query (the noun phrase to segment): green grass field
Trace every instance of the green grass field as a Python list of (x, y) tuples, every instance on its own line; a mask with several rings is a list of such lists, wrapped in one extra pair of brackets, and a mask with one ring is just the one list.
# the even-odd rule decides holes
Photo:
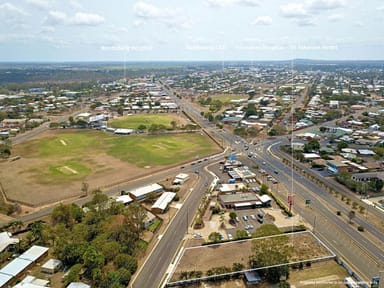
[(213, 99), (221, 100), (220, 101), (225, 104), (229, 104), (231, 99), (232, 100), (247, 99), (250, 97), (248, 95), (244, 94), (214, 94), (209, 96)]
[(109, 127), (118, 128), (137, 129), (140, 125), (144, 125), (148, 128), (153, 124), (159, 124), (163, 125), (167, 127), (171, 127), (171, 122), (174, 121), (178, 122), (178, 117), (172, 114), (147, 114), (149, 115), (142, 114), (137, 115), (131, 115), (120, 118), (114, 119), (108, 122)]
[(207, 138), (198, 134), (176, 134), (174, 135), (153, 135), (144, 137), (140, 136), (126, 137), (122, 137), (108, 140), (112, 147), (108, 150), (108, 154), (127, 162), (132, 163), (140, 167), (151, 166), (159, 166), (168, 165), (184, 161), (188, 159), (192, 159), (197, 155), (200, 157), (214, 152), (211, 141), (207, 141)]
[(202, 157), (220, 151), (207, 137), (197, 133), (191, 134), (153, 135), (147, 136), (143, 135), (119, 136), (105, 132), (84, 130), (85, 131), (65, 131), (52, 136), (17, 146), (18, 154), (33, 159), (41, 159), (41, 161), (34, 161), (40, 164), (38, 166), (25, 167), (35, 175), (39, 182), (43, 184), (56, 183), (64, 183), (68, 181), (80, 180), (92, 175), (97, 169), (113, 169), (113, 165), (111, 162), (109, 167), (96, 167), (97, 157), (104, 157), (108, 155), (136, 166), (139, 168), (149, 167), (156, 167), (170, 165), (189, 160), (193, 160), (197, 156)]

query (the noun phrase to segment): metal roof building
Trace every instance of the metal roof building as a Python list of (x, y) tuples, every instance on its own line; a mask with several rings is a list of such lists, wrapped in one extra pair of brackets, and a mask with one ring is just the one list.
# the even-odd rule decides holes
[(11, 281), (13, 277), (13, 276), (0, 273), (0, 287), (5, 287), (5, 285)]
[(90, 288), (92, 287), (84, 283), (80, 282), (73, 282), (69, 284), (66, 288)]
[(33, 246), (18, 257), (18, 258), (28, 260), (34, 262), (38, 261), (41, 257), (46, 256), (44, 255), (48, 252), (49, 248), (36, 245)]
[(155, 213), (163, 213), (166, 209), (173, 199), (175, 197), (176, 193), (172, 192), (164, 192), (159, 198), (153, 205), (151, 208), (151, 211)]
[(18, 258), (16, 258), (5, 266), (0, 270), (0, 274), (2, 274), (9, 275), (14, 277), (20, 274), (32, 264), (32, 261)]
[(163, 189), (164, 188), (160, 185), (156, 183), (155, 183), (135, 189), (129, 192), (129, 195), (135, 200), (141, 200), (146, 198), (148, 194), (153, 192), (157, 193), (162, 191)]

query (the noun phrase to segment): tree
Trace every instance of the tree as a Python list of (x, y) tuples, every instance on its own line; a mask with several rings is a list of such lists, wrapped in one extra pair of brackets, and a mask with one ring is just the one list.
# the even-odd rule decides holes
[(289, 283), (285, 281), (283, 281), (278, 284), (278, 288), (290, 288), (291, 287)]
[(146, 130), (147, 129), (146, 125), (142, 124), (141, 124), (136, 128), (141, 132), (142, 132)]
[(114, 263), (119, 269), (122, 268), (124, 268), (130, 271), (131, 274), (135, 273), (136, 269), (137, 271), (137, 265), (138, 267), (137, 261), (133, 256), (126, 254), (118, 254), (115, 258)]
[(80, 280), (80, 273), (82, 268), (82, 264), (74, 264), (70, 269), (68, 274), (64, 280), (64, 285), (62, 286), (66, 287), (72, 282), (76, 282)]
[(347, 143), (343, 141), (339, 142), (337, 145), (337, 149), (340, 151), (345, 148), (348, 148), (348, 143)]
[(375, 192), (381, 192), (382, 189), (384, 185), (384, 181), (381, 179), (376, 179), (368, 183), (370, 189)]
[(147, 212), (137, 201), (133, 201), (128, 207), (126, 211), (127, 221), (131, 228), (131, 231), (136, 234), (137, 238), (139, 238), (142, 230), (143, 230), (145, 222), (145, 220), (147, 217)]
[(287, 133), (287, 129), (286, 126), (279, 125), (275, 125), (269, 130), (268, 135), (270, 136), (283, 135)]
[(45, 240), (43, 236), (44, 229), (43, 226), (43, 222), (38, 220), (38, 221), (33, 222), (31, 225), (28, 226), (31, 228), (31, 233), (35, 242), (36, 242), (39, 244), (44, 244)]
[(320, 143), (315, 139), (310, 140), (308, 143), (307, 142), (304, 146), (304, 152), (306, 152), (306, 153), (318, 151), (320, 148)]
[(177, 122), (174, 120), (170, 122), (170, 124), (173, 130), (175, 130), (177, 127)]
[(208, 237), (209, 241), (215, 243), (220, 242), (222, 238), (222, 235), (218, 232), (212, 232)]
[(249, 263), (252, 268), (259, 268), (276, 265), (282, 264), (283, 265), (272, 268), (264, 269), (260, 272), (272, 283), (279, 283), (281, 275), (282, 276), (288, 277), (288, 266), (284, 264), (289, 263), (289, 259), (292, 253), (293, 249), (287, 236), (279, 236), (275, 237), (259, 239), (253, 242), (252, 246), (252, 250), (253, 254), (249, 258)]
[(236, 238), (239, 239), (243, 239), (248, 238), (248, 232), (247, 234), (246, 230), (237, 230), (236, 233)]
[(233, 220), (236, 219), (237, 215), (236, 213), (232, 211), (232, 212), (229, 213), (230, 220), (231, 219)]
[(158, 195), (157, 194), (156, 192), (152, 192), (148, 194), (145, 200), (147, 202), (151, 204), (155, 203)]
[(124, 108), (121, 106), (120, 105), (117, 109), (117, 113), (121, 116), (123, 116), (124, 112)]
[(86, 196), (88, 196), (89, 184), (86, 182), (82, 182), (82, 186), (81, 189), (82, 193)]
[(244, 268), (244, 264), (236, 262), (234, 264), (233, 262), (232, 271), (236, 272), (237, 271), (242, 271)]
[(104, 265), (105, 263), (105, 259), (103, 255), (92, 245), (91, 245), (89, 246), (88, 246), (82, 258), (84, 264), (84, 268), (86, 269), (88, 273), (89, 273), (93, 272), (91, 271), (97, 268), (101, 269)]
[(259, 192), (260, 192), (261, 195), (265, 194), (269, 194), (268, 193), (269, 188), (268, 185), (264, 184), (262, 184)]
[(67, 227), (69, 227), (71, 224), (71, 217), (70, 210), (68, 205), (63, 205), (61, 202), (60, 205), (54, 208), (51, 214), (51, 221), (54, 226), (60, 223), (62, 223)]

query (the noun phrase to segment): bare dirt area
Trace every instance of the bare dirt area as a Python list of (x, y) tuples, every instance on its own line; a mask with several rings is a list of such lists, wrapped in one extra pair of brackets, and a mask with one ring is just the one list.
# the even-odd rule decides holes
[[(49, 185), (44, 185), (44, 179), (35, 179), (35, 172), (25, 167), (43, 167), (45, 161), (41, 159), (33, 159), (21, 158), (20, 160), (12, 162), (2, 163), (0, 165), (1, 168), (0, 175), (5, 194), (9, 200), (15, 201), (33, 206), (39, 206), (50, 203), (55, 202), (72, 197), (81, 196), (83, 192), (81, 191), (82, 181), (67, 182), (62, 184), (58, 183), (53, 183)], [(87, 177), (84, 181), (88, 182), (90, 191), (94, 189), (101, 188), (112, 183), (118, 182), (124, 179), (130, 179), (151, 171), (151, 169), (141, 169), (135, 166), (104, 154), (99, 154), (89, 159), (94, 163), (94, 173)]]
[[(249, 268), (248, 262), (250, 254), (252, 256), (252, 246), (254, 242), (256, 246), (258, 239), (250, 239), (248, 240), (244, 240), (204, 246), (187, 248), (184, 251), (171, 278), (171, 281), (177, 281), (179, 273), (189, 271), (202, 271), (204, 275), (206, 271), (215, 267), (220, 266), (232, 267), (233, 263), (241, 263), (247, 268)], [(331, 256), (333, 256), (330, 251), (309, 232), (302, 232), (300, 233), (285, 234), (288, 238), (293, 248), (294, 247), (290, 262), (311, 260)]]

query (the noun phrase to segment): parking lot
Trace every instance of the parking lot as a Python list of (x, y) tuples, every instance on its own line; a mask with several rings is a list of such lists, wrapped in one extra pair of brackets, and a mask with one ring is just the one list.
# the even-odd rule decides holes
[(273, 223), (273, 219), (263, 211), (263, 208), (257, 208), (255, 209), (250, 209), (232, 211), (238, 215), (232, 229), (232, 227), (225, 230), (226, 234), (224, 237), (229, 239), (231, 236), (236, 239), (236, 231), (243, 230), (247, 231), (249, 237), (257, 228), (266, 223), (269, 224)]

